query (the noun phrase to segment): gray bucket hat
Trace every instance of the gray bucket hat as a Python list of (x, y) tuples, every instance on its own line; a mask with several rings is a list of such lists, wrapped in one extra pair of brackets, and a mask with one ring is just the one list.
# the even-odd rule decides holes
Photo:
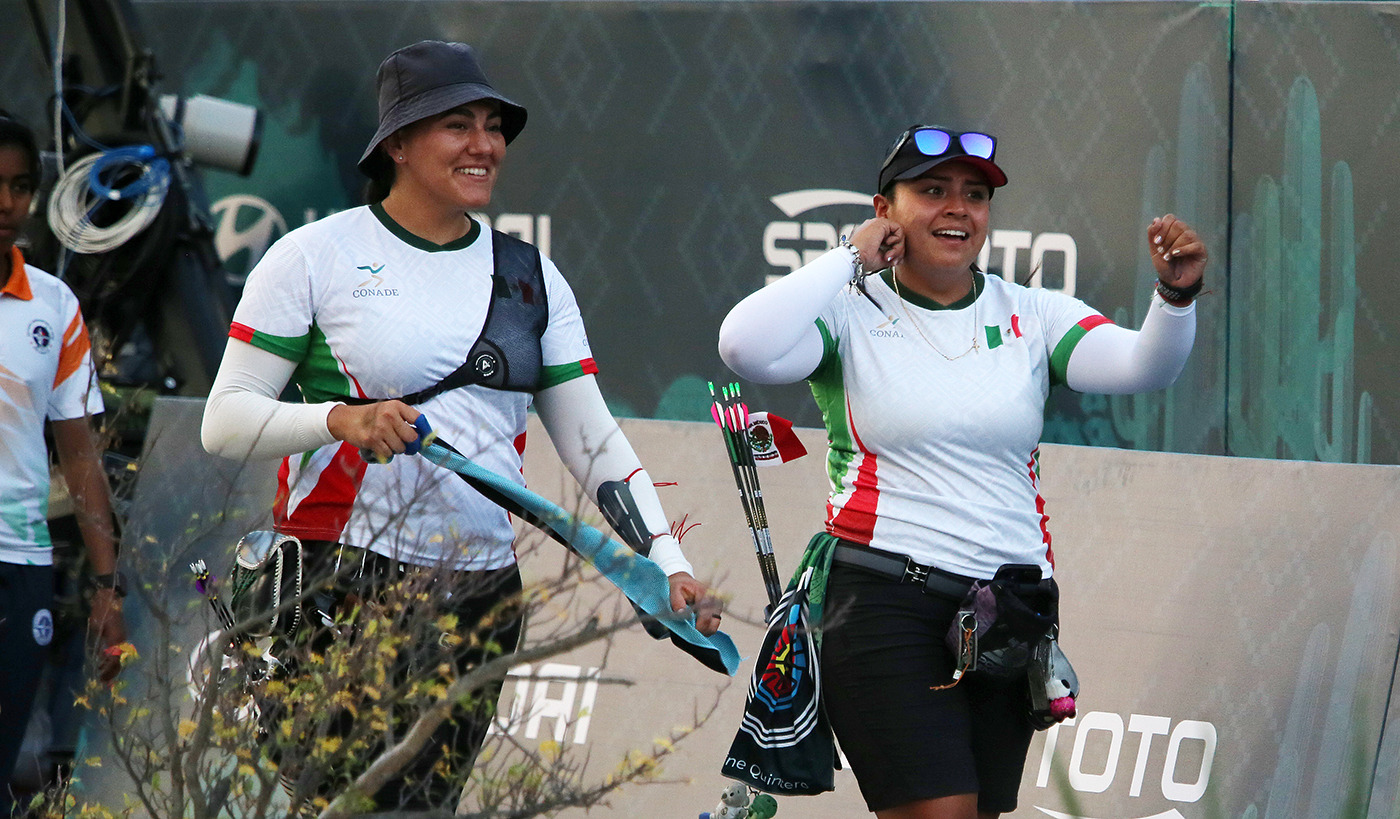
[(508, 145), (523, 129), (527, 116), (526, 109), (498, 93), (490, 84), (479, 64), (473, 49), (464, 43), (425, 40), (395, 51), (380, 64), (377, 74), (378, 108), (379, 127), (358, 163), (359, 169), (368, 175), (368, 163), (379, 144), (398, 129), (417, 121), (478, 100), (493, 99), (500, 102), (503, 134)]

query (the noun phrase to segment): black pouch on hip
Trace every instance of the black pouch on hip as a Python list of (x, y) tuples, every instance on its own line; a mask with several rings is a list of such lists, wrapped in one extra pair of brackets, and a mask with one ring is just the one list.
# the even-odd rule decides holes
[(1042, 579), (1039, 567), (1032, 564), (1007, 564), (1002, 566), (991, 580), (978, 580), (971, 584), (944, 640), (957, 661), (952, 682), (939, 688), (952, 687), (968, 672), (994, 679), (1011, 680), (1026, 674), (1037, 645), (1050, 638), (1058, 624), (1058, 588), (1053, 578)]

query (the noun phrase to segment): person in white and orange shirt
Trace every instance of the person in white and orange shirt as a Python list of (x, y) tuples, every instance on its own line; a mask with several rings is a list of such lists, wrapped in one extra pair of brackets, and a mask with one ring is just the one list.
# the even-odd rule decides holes
[(89, 340), (77, 299), (64, 282), (26, 263), (15, 243), (27, 219), (39, 178), (39, 156), (34, 136), (28, 128), (0, 109), (0, 655), (5, 669), (0, 675), (0, 817), (9, 817), (14, 810), (9, 785), (38, 685), (47, 647), (53, 637), (53, 553), (46, 517), (50, 487), (49, 459), (44, 436), (44, 422), (49, 421), (62, 472), (76, 505), (78, 522), (94, 575), (90, 627), (101, 650), (98, 673), (104, 681), (114, 679), (121, 665), (112, 649), (127, 640), (120, 604), (126, 588), (117, 569), (110, 500), (91, 421), (104, 410), (94, 371)]

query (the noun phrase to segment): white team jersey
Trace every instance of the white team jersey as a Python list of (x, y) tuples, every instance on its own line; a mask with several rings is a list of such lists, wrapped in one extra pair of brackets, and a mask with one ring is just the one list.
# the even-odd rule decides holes
[[(308, 402), (324, 402), (346, 397), (394, 398), (430, 387), (459, 367), (482, 331), (492, 293), (492, 244), (490, 232), (477, 229), (451, 245), (434, 246), (402, 230), (379, 207), (348, 210), (292, 231), (273, 245), (249, 276), (230, 335), (300, 364), (293, 377)], [(414, 563), (433, 564), (440, 561), (459, 569), (499, 568), (514, 562), (510, 517), (454, 475), (418, 457), (397, 456), (388, 465), (366, 465), (352, 446), (339, 442), (283, 461), (275, 519), (280, 530), (308, 539), (336, 540)], [(443, 438), (480, 465), (523, 484), (521, 465), (529, 394), (469, 385), (443, 393), (417, 406)], [(595, 370), (575, 297), (555, 266), (542, 258), (549, 321), (542, 340), (545, 387)]]
[(1038, 452), (1045, 403), (1052, 383), (1062, 383), (1069, 354), (1086, 331), (1108, 320), (1079, 300), (1051, 291), (1028, 288), (977, 274), (977, 295), (945, 308), (903, 290), (903, 303), (882, 277), (867, 278), (866, 287), (884, 311), (850, 288), (843, 290), (817, 319), (826, 347), (821, 365), (808, 379), (823, 414), (829, 438), (828, 470), (832, 485), (826, 529), (837, 537), (910, 556), (917, 562), (973, 577), (991, 577), (1002, 563), (1033, 563), (1048, 576), (1054, 566), (1044, 504), (1038, 490)]
[(11, 248), (11, 277), (0, 292), (0, 562), (35, 565), (52, 565), (52, 548), (46, 521), (50, 484), (48, 455), (44, 439), (44, 420), (69, 420), (103, 412), (104, 407), (92, 365), (90, 344), (77, 299), (65, 283), (33, 266), (26, 266), (19, 250)]

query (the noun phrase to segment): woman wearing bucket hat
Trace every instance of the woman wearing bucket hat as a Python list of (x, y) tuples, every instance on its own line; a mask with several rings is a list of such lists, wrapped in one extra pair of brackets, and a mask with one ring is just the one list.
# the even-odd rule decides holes
[[(276, 528), (306, 543), (309, 563), (349, 567), (353, 581), (441, 570), (463, 642), (514, 651), (520, 636), (520, 578), (512, 548), (514, 533), (506, 511), (423, 458), (394, 457), (419, 437), (413, 423), (426, 414), (435, 430), (482, 467), (519, 481), (527, 410), (533, 403), (563, 461), (595, 502), (606, 486), (604, 514), (629, 543), (644, 551), (669, 574), (673, 609), (697, 604), (697, 628), (714, 633), (720, 620), (672, 534), (651, 480), (605, 406), (575, 296), (553, 263), (530, 245), (483, 228), (468, 213), (488, 206), (509, 144), (526, 124), (526, 109), (494, 90), (468, 45), (425, 40), (392, 53), (378, 68), (378, 128), (358, 164), (368, 177), (367, 204), (292, 231), (272, 246), (249, 276), (205, 415), (201, 437), (207, 450), (232, 458), (283, 457), (275, 509)], [(497, 682), (478, 697), (480, 708), (457, 712), (426, 747), (450, 747), (454, 782), (433, 773), (443, 754), (425, 752), (400, 778), (374, 795), (380, 807), (450, 807), (483, 737), (501, 685)], [(305, 402), (278, 401), (289, 382), (298, 385)], [(453, 655), (460, 671), (487, 655)]]
[(1033, 728), (1027, 718), (1027, 675), (1004, 679), (971, 672), (950, 686), (962, 663), (945, 640), (972, 582), (989, 580), (1008, 564), (1023, 564), (1033, 576), (1049, 577), (1054, 566), (1036, 468), (1044, 408), (1052, 383), (1083, 392), (1125, 393), (1159, 389), (1173, 383), (1189, 356), (1195, 333), (1194, 297), (1200, 289), (1208, 253), (1194, 230), (1171, 214), (1151, 221), (1145, 237), (1159, 281), (1141, 330), (1122, 329), (1076, 298), (983, 275), (975, 263), (985, 242), (993, 192), (1007, 183), (991, 135), (916, 125), (899, 135), (880, 167), (874, 217), (839, 246), (742, 301), (725, 318), (718, 341), (723, 360), (742, 377), (767, 384), (808, 380), (828, 427), (832, 483), (826, 526), (808, 548), (825, 554), (829, 568), (823, 610), (833, 612), (820, 645), (826, 710), (871, 811), (884, 819), (968, 819), (1013, 811)]

